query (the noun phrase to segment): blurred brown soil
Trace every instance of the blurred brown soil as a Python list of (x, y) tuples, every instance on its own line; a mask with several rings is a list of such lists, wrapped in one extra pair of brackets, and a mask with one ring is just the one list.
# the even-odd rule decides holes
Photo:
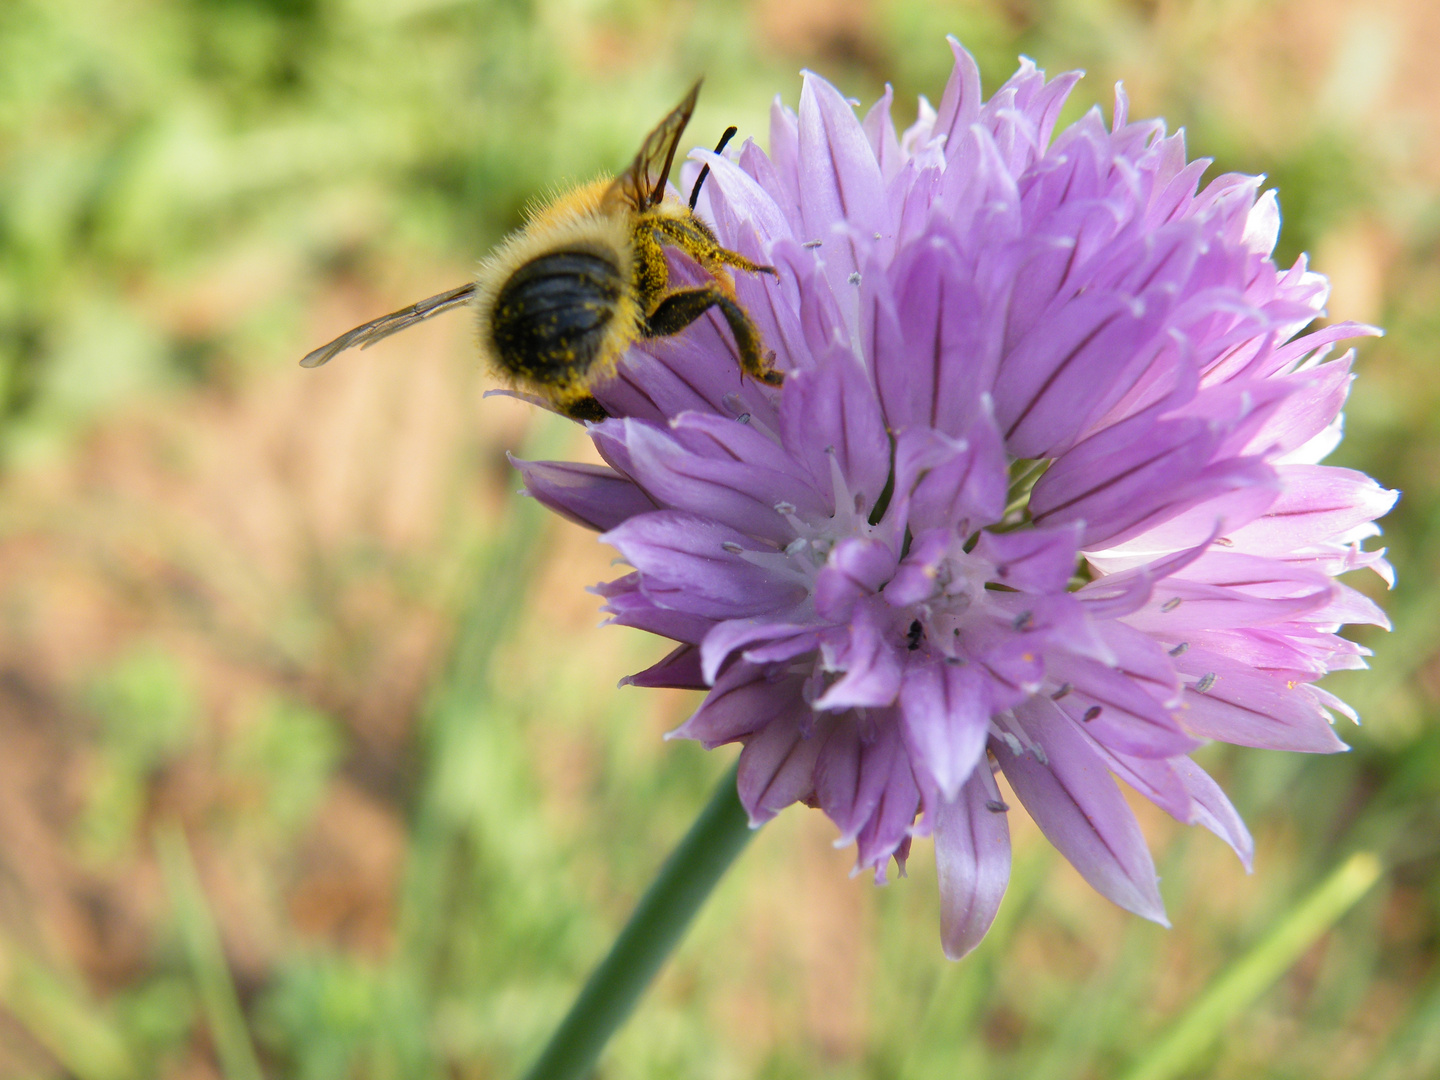
[[(250, 1001), (287, 957), (317, 942), (382, 961), (395, 945), (397, 895), (407, 850), (407, 815), (416, 784), (415, 724), (445, 660), (476, 548), (493, 530), (518, 482), (503, 454), (519, 445), (532, 408), (501, 397), (480, 401), (488, 382), (470, 359), (464, 318), (439, 321), (310, 373), (282, 359), (237, 369), (224, 383), (144, 402), (109, 417), (62, 456), (6, 475), (0, 511), (0, 979), (8, 954), (25, 955), (76, 983), (77, 1001), (95, 1006), (144, 983), (177, 947), (174, 906), (152, 844), (158, 827), (180, 823), (242, 1000)], [(846, 876), (854, 853), (832, 849), (834, 830), (819, 814), (796, 814), (764, 857), (774, 865), (746, 894), (754, 940), (735, 958), (739, 968), (718, 1009), (728, 1016), (767, 1002), (767, 1016), (740, 1025), (757, 1056), (801, 1033), (831, 1061), (863, 1053), (867, 1032), (873, 886)], [(552, 550), (534, 586), (545, 619), (519, 628), (510, 650), (552, 661), (557, 634), (569, 643), (563, 677), (593, 680), (635, 636), (609, 631), (591, 640), (599, 602), (580, 586), (615, 573), (593, 535), (557, 521)], [(96, 689), (134, 654), (160, 655), (194, 693), (192, 726), (140, 771), (133, 820), (104, 800), (126, 765)], [(288, 833), (264, 764), (236, 762), (277, 698), (310, 709), (340, 725), (344, 753), (302, 823)], [(546, 729), (535, 755), (547, 822), (566, 833), (588, 819), (603, 755), (593, 733)], [(673, 749), (660, 738), (693, 705), (688, 694), (627, 692), (637, 751), (660, 762)], [(380, 297), (338, 287), (323, 297), (301, 346), (327, 338), (433, 282)], [(0, 1005), (0, 1077), (53, 1074), (59, 1068), (18, 1019)], [(204, 1022), (166, 1078), (218, 1076)], [(756, 999), (755, 979), (792, 989)], [(781, 901), (800, 890), (811, 897), (803, 911)]]
[[(150, 960), (168, 905), (149, 839), (162, 819), (183, 824), (241, 992), (260, 983), (278, 952), (304, 939), (324, 939), (362, 953), (383, 954), (390, 944), (417, 709), (446, 649), (470, 529), (497, 513), (514, 482), (503, 456), (525, 423), (524, 409), (499, 399), (479, 407), (480, 381), (464, 362), (464, 319), (421, 327), (403, 339), (310, 373), (276, 361), (226, 391), (199, 390), (151, 401), (111, 418), (64, 458), (7, 475), (0, 517), (0, 959), (12, 947), (81, 977), (97, 996), (136, 980)], [(145, 778), (134, 831), (107, 850), (87, 852), (77, 833), (107, 762), (104, 726), (89, 688), (116, 659), (141, 646), (163, 653), (196, 691), (196, 732)], [(342, 725), (347, 751), (300, 838), (279, 843), (244, 822), (267, 813), (264, 790), (231, 766), (228, 749), (277, 695), (309, 706)], [(322, 304), (307, 342), (370, 315), (385, 299), (337, 291)], [(34, 1050), (0, 1031), (0, 1045), (18, 1048), (15, 1062), (0, 1050), (0, 1075), (11, 1075)]]

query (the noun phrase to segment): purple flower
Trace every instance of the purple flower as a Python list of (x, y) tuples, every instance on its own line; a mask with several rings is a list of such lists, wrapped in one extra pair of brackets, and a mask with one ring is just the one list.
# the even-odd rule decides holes
[(1318, 463), (1338, 443), (1352, 355), (1328, 359), (1335, 341), (1375, 331), (1349, 323), (1300, 334), (1322, 311), (1328, 284), (1301, 261), (1284, 271), (1272, 262), (1279, 207), (1258, 178), (1228, 174), (1199, 187), (1204, 168), (1159, 121), (1130, 123), (1122, 90), (1108, 130), (1097, 109), (1055, 135), (1055, 121), (1077, 74), (1049, 81), (1028, 62), (986, 103), (973, 59), (952, 39), (956, 65), (937, 109), (921, 99), (918, 122), (897, 135), (889, 91), (862, 119), (823, 78), (806, 75), (797, 114), (774, 105), (769, 156), (748, 142), (735, 159), (695, 152), (713, 171), (701, 208), (726, 246), (779, 269), (778, 276), (738, 275), (734, 287), (788, 376), (781, 391), (740, 378), (730, 338), (714, 319), (632, 350), (615, 381), (596, 392), (612, 418), (589, 428), (607, 467), (519, 462), (529, 493), (617, 547), (634, 572), (598, 588), (613, 619), (680, 643), (631, 684), (706, 689), (704, 703), (674, 734), (712, 746), (741, 741), (739, 793), (755, 826), (797, 800), (822, 808), (882, 882), (893, 857), (903, 870), (912, 836), (934, 834), (942, 902), (942, 944), (952, 958), (973, 949), (992, 922), (1009, 874), (1008, 808), (997, 772), (1055, 845), (1096, 889), (1126, 909), (1165, 923), (1153, 862), (1116, 777), (1178, 819), (1212, 829), (1250, 866), (1252, 839), (1223, 792), (1187, 755), (1204, 740), (1313, 752), (1341, 751), (1331, 714), (1353, 712), (1314, 682), (1331, 669), (1363, 667), (1366, 649), (1336, 634), (1344, 623), (1387, 624), (1382, 611), (1335, 576), (1365, 566), (1391, 580), (1382, 552), (1361, 549), (1397, 496), (1362, 474)]

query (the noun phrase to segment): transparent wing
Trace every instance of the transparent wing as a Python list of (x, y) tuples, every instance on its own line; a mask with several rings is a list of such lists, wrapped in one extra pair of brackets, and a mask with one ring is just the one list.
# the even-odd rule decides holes
[(421, 301), (403, 309), (373, 320), (353, 329), (305, 356), (300, 362), (302, 367), (311, 368), (321, 366), (340, 353), (354, 347), (366, 348), (378, 341), (433, 316), (468, 303), (477, 286), (472, 282)]
[(607, 193), (606, 201), (620, 199), (636, 210), (643, 210), (655, 206), (663, 199), (665, 187), (680, 139), (694, 111), (702, 80), (697, 80), (687, 95), (646, 138), (633, 162), (625, 172), (618, 177)]

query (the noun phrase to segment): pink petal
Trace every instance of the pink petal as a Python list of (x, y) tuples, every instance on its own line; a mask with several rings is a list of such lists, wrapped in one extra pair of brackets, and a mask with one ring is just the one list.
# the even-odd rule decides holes
[(635, 516), (600, 538), (620, 551), (623, 557), (640, 572), (644, 593), (660, 606), (714, 619), (742, 618), (781, 611), (806, 598), (807, 588), (772, 565), (766, 567), (746, 558), (746, 554), (765, 554), (748, 536), (711, 520), (677, 511), (662, 511)]
[(974, 549), (975, 555), (995, 565), (995, 581), (1023, 592), (1047, 593), (1063, 591), (1076, 569), (1078, 544), (1081, 526), (1077, 523), (1053, 529), (1034, 528), (1005, 533), (982, 532)]
[(728, 668), (716, 681), (712, 690), (693, 715), (668, 734), (666, 738), (684, 738), (697, 740), (708, 749), (749, 736), (780, 718), (791, 716), (802, 703), (799, 678), (772, 679), (766, 669), (740, 661)]
[(1223, 658), (1194, 647), (1177, 659), (1177, 668), (1190, 677), (1178, 719), (1185, 729), (1198, 737), (1261, 748), (1316, 753), (1333, 753), (1349, 749), (1335, 734), (1326, 712), (1305, 684), (1224, 662)]
[(942, 801), (952, 801), (984, 755), (992, 703), (988, 680), (976, 664), (955, 666), (930, 660), (908, 664), (899, 697), (905, 743), (924, 790), (928, 787), (937, 790)]
[(988, 767), (975, 769), (955, 799), (937, 805), (934, 819), (935, 853), (941, 905), (941, 942), (948, 959), (959, 960), (975, 948), (991, 926), (1009, 880), (1011, 853), (1007, 816), (1000, 792)]
[(1069, 721), (1032, 716), (1022, 721), (1028, 734), (1044, 751), (1046, 763), (1039, 762), (1030, 753), (1017, 754), (1001, 739), (990, 744), (1015, 792), (1042, 831), (1093, 887), (1118, 905), (1162, 925), (1168, 925), (1151, 856), (1134, 817), (1103, 762)]
[(811, 797), (814, 789), (814, 769), (824, 738), (818, 730), (806, 736), (800, 718), (809, 713), (802, 705), (782, 714), (759, 729), (748, 739), (740, 755), (737, 788), (740, 799), (747, 812), (752, 828), (757, 827), (794, 802)]
[(507, 455), (524, 480), (526, 493), (569, 520), (588, 528), (602, 532), (615, 527), (634, 515), (654, 510), (658, 507), (630, 480), (610, 468), (575, 462), (528, 461)]

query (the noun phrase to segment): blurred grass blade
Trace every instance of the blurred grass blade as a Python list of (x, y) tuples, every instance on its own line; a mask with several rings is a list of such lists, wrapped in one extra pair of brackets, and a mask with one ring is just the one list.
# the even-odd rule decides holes
[(173, 823), (156, 829), (155, 846), (184, 949), (199, 991), (200, 999), (226, 1080), (264, 1080), (247, 1028), (245, 1019), (225, 957), (217, 929), (205, 901), (188, 844), (179, 826)]
[(710, 801), (660, 869), (609, 952), (588, 978), (572, 1007), (525, 1076), (525, 1080), (580, 1080), (593, 1074), (594, 1064), (618, 1028), (624, 1023), (730, 865), (745, 847), (753, 833), (737, 793), (738, 765), (730, 768), (716, 786)]
[[(515, 497), (511, 500), (503, 533), (478, 554), (471, 596), (458, 615), (456, 635), (444, 673), (433, 690), (420, 720), (425, 759), (398, 922), (405, 951), (421, 972), (433, 972), (443, 959), (445, 926), (435, 913), (445, 911), (451, 868), (447, 862), (448, 846), (454, 838), (439, 804), (441, 797), (436, 777), (457, 739), (462, 737), (488, 694), (492, 657), (523, 614), (523, 604), (545, 553), (546, 528), (552, 517), (531, 499)], [(574, 437), (575, 424), (541, 415), (530, 430), (518, 455), (525, 459), (544, 459), (562, 454)]]
[[(445, 676), (429, 706), (432, 713), (442, 713), (446, 707), (458, 701), (462, 708), (473, 703), (475, 696), (485, 694), (493, 655), (523, 615), (523, 603), (546, 553), (546, 530), (555, 517), (530, 498), (511, 497), (503, 532), (480, 553), (472, 597), (462, 610)], [(516, 456), (530, 460), (541, 460), (564, 455), (576, 438), (576, 424), (544, 413), (535, 418)], [(521, 486), (518, 472), (513, 474), (516, 488)]]
[(1366, 1071), (1370, 1080), (1402, 1080), (1408, 1078), (1440, 1075), (1440, 977), (1433, 977), (1427, 992), (1421, 995), (1407, 1018), (1396, 1030), (1384, 1052)]
[(7, 937), (0, 937), (0, 1008), (12, 1015), (60, 1064), (66, 1073), (82, 1080), (130, 1080), (138, 1075), (121, 1035), (83, 991)]
[(1171, 1080), (1189, 1070), (1213, 1042), (1223, 1034), (1228, 1024), (1247, 1008), (1376, 883), (1383, 870), (1379, 859), (1370, 852), (1356, 852), (1305, 900), (1295, 908), (1260, 943), (1217, 978), (1162, 1039), (1147, 1052), (1122, 1080)]
[(992, 927), (977, 950), (962, 961), (939, 966), (938, 976), (913, 1037), (905, 1036), (906, 1049), (899, 1075), (906, 1078), (919, 1077), (980, 1074), (987, 1060), (985, 1044), (978, 1031), (984, 1008), (992, 1001), (1012, 944), (1029, 913), (1054, 862), (1054, 849), (1033, 845), (1016, 857), (1007, 890)]

